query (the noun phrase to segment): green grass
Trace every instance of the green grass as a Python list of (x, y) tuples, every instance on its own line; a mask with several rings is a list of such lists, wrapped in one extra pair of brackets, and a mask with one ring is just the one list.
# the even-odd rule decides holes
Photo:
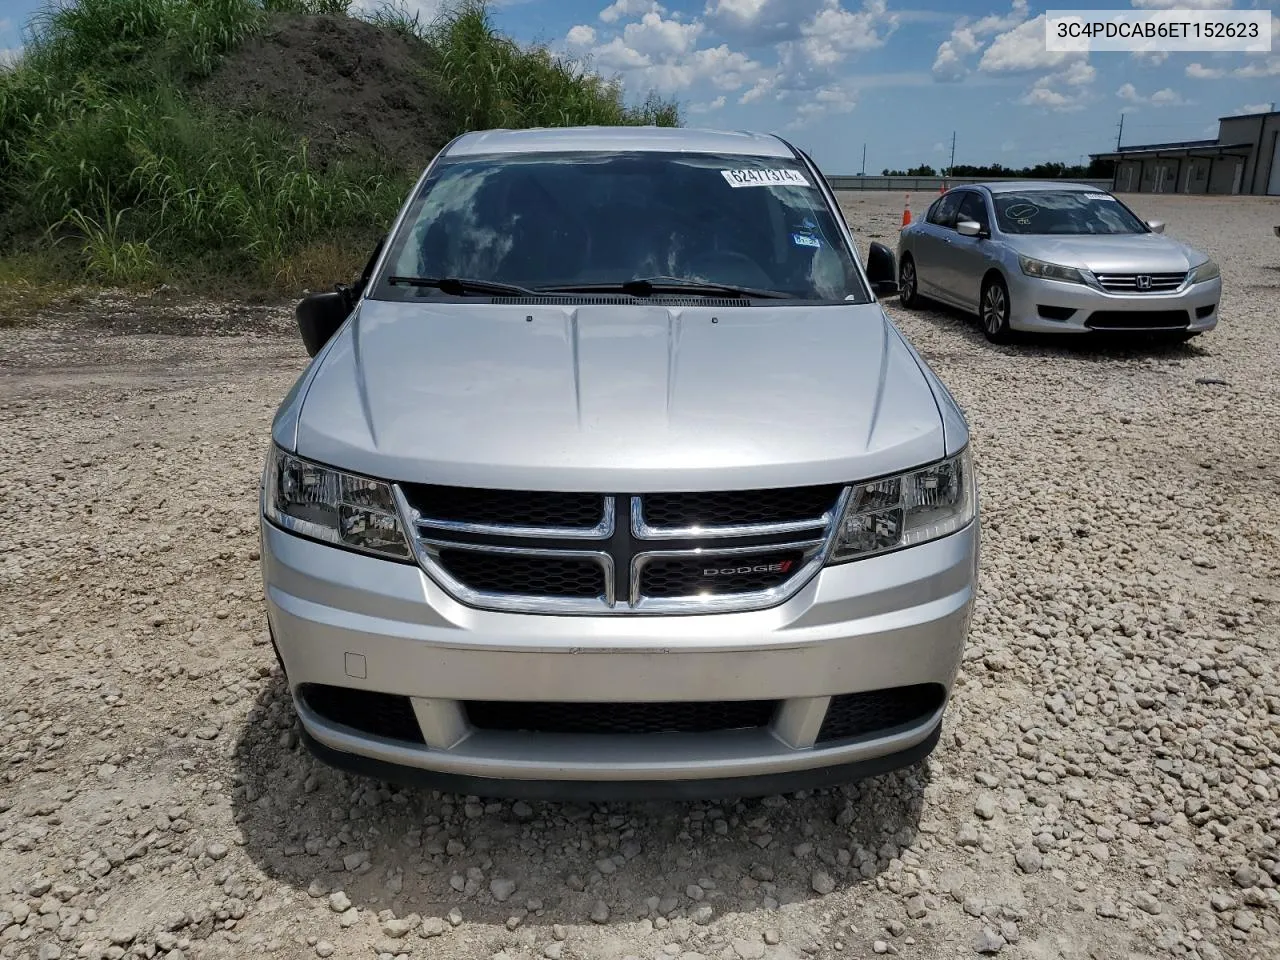
[[(389, 224), (418, 171), (399, 169), (369, 149), (321, 166), (310, 160), (304, 132), (288, 130), (280, 121), (231, 113), (200, 102), (191, 91), (225, 56), (281, 12), (349, 16), (347, 0), (61, 0), (32, 21), (23, 57), (14, 68), (0, 70), (0, 255), (47, 278), (130, 287), (159, 283), (205, 288), (223, 282), (290, 293), (348, 278), (362, 263), (372, 242)], [(390, 6), (369, 19), (412, 40), (443, 101), (449, 137), (470, 129), (588, 124), (677, 124), (676, 106), (652, 97), (638, 108), (626, 105), (619, 87), (544, 49), (521, 47), (497, 32), (482, 1), (467, 0), (427, 25)], [(0, 274), (0, 285), (17, 283), (12, 269)]]

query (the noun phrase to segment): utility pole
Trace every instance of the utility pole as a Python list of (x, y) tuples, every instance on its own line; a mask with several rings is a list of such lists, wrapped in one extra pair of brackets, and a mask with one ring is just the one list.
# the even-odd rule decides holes
[(864, 144), (862, 154), (861, 176), (865, 176), (866, 172), (866, 155), (867, 145), (864, 141)]
[(951, 147), (950, 160), (947, 173), (950, 176), (954, 167), (954, 161), (956, 141), (956, 135), (954, 130)]
[(1119, 123), (1119, 128), (1117, 136), (1116, 147), (1117, 152), (1120, 150), (1123, 131), (1123, 126), (1125, 114), (1121, 111)]

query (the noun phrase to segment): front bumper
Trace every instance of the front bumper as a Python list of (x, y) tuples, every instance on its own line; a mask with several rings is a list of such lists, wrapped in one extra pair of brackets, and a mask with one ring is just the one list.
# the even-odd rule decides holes
[[(1171, 331), (1204, 332), (1217, 326), (1222, 287), (1220, 278), (1193, 285), (1172, 293), (1118, 294), (1106, 292), (1087, 285), (1029, 277), (1019, 272), (1009, 277), (1011, 311), (1010, 326), (1014, 329), (1032, 332), (1060, 332), (1075, 333), (1139, 331)], [(1185, 312), (1185, 322), (1180, 323), (1171, 315)], [(1042, 315), (1041, 307), (1047, 307), (1054, 316)]]
[[(744, 613), (672, 616), (564, 617), (479, 611), (456, 602), (416, 566), (382, 561), (302, 539), (262, 523), (262, 563), (270, 627), (309, 743), (329, 763), (393, 779), (438, 782), (481, 794), (636, 796), (779, 792), (787, 783), (812, 784), (851, 779), (915, 761), (933, 748), (967, 633), (976, 587), (978, 523), (953, 535), (903, 551), (824, 569), (791, 599), (775, 608)], [(743, 700), (779, 701), (767, 726), (702, 733), (623, 734), (535, 733), (477, 728), (470, 721), (465, 702), (618, 703), (720, 702)], [(832, 696), (927, 684), (941, 689), (940, 703), (925, 715), (853, 738), (817, 742)], [(320, 715), (299, 692), (309, 683), (408, 697), (421, 742), (376, 735)]]

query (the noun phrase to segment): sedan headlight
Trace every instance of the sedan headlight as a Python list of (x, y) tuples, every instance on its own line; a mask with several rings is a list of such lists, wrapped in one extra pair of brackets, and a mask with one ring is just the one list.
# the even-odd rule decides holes
[(411, 559), (411, 554), (389, 484), (323, 467), (281, 451), (273, 445), (268, 456), (264, 477), (263, 510), (270, 521), (289, 531), (338, 546), (399, 560)]
[(970, 453), (968, 447), (959, 455), (918, 470), (854, 486), (842, 518), (829, 562), (840, 563), (926, 542), (958, 531), (972, 521), (976, 512), (976, 488)]
[(1194, 268), (1191, 273), (1190, 283), (1194, 284), (1209, 281), (1220, 277), (1220, 269), (1218, 264), (1212, 260), (1207, 260)]
[(1044, 279), (1056, 280), (1065, 282), (1082, 283), (1086, 282), (1079, 269), (1072, 267), (1051, 263), (1019, 255), (1019, 263), (1023, 273), (1028, 276)]

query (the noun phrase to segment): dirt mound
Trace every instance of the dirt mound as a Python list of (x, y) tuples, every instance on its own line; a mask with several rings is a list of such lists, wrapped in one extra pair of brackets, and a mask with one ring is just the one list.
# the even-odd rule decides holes
[(285, 124), (288, 129), (310, 139), (311, 156), (322, 166), (339, 159), (373, 153), (407, 170), (419, 171), (446, 141), (447, 125), (428, 72), (432, 52), (427, 46), (372, 24), (344, 16), (274, 16), (265, 30), (227, 57), (202, 87), (199, 96), (205, 101), (240, 113), (265, 115)]

